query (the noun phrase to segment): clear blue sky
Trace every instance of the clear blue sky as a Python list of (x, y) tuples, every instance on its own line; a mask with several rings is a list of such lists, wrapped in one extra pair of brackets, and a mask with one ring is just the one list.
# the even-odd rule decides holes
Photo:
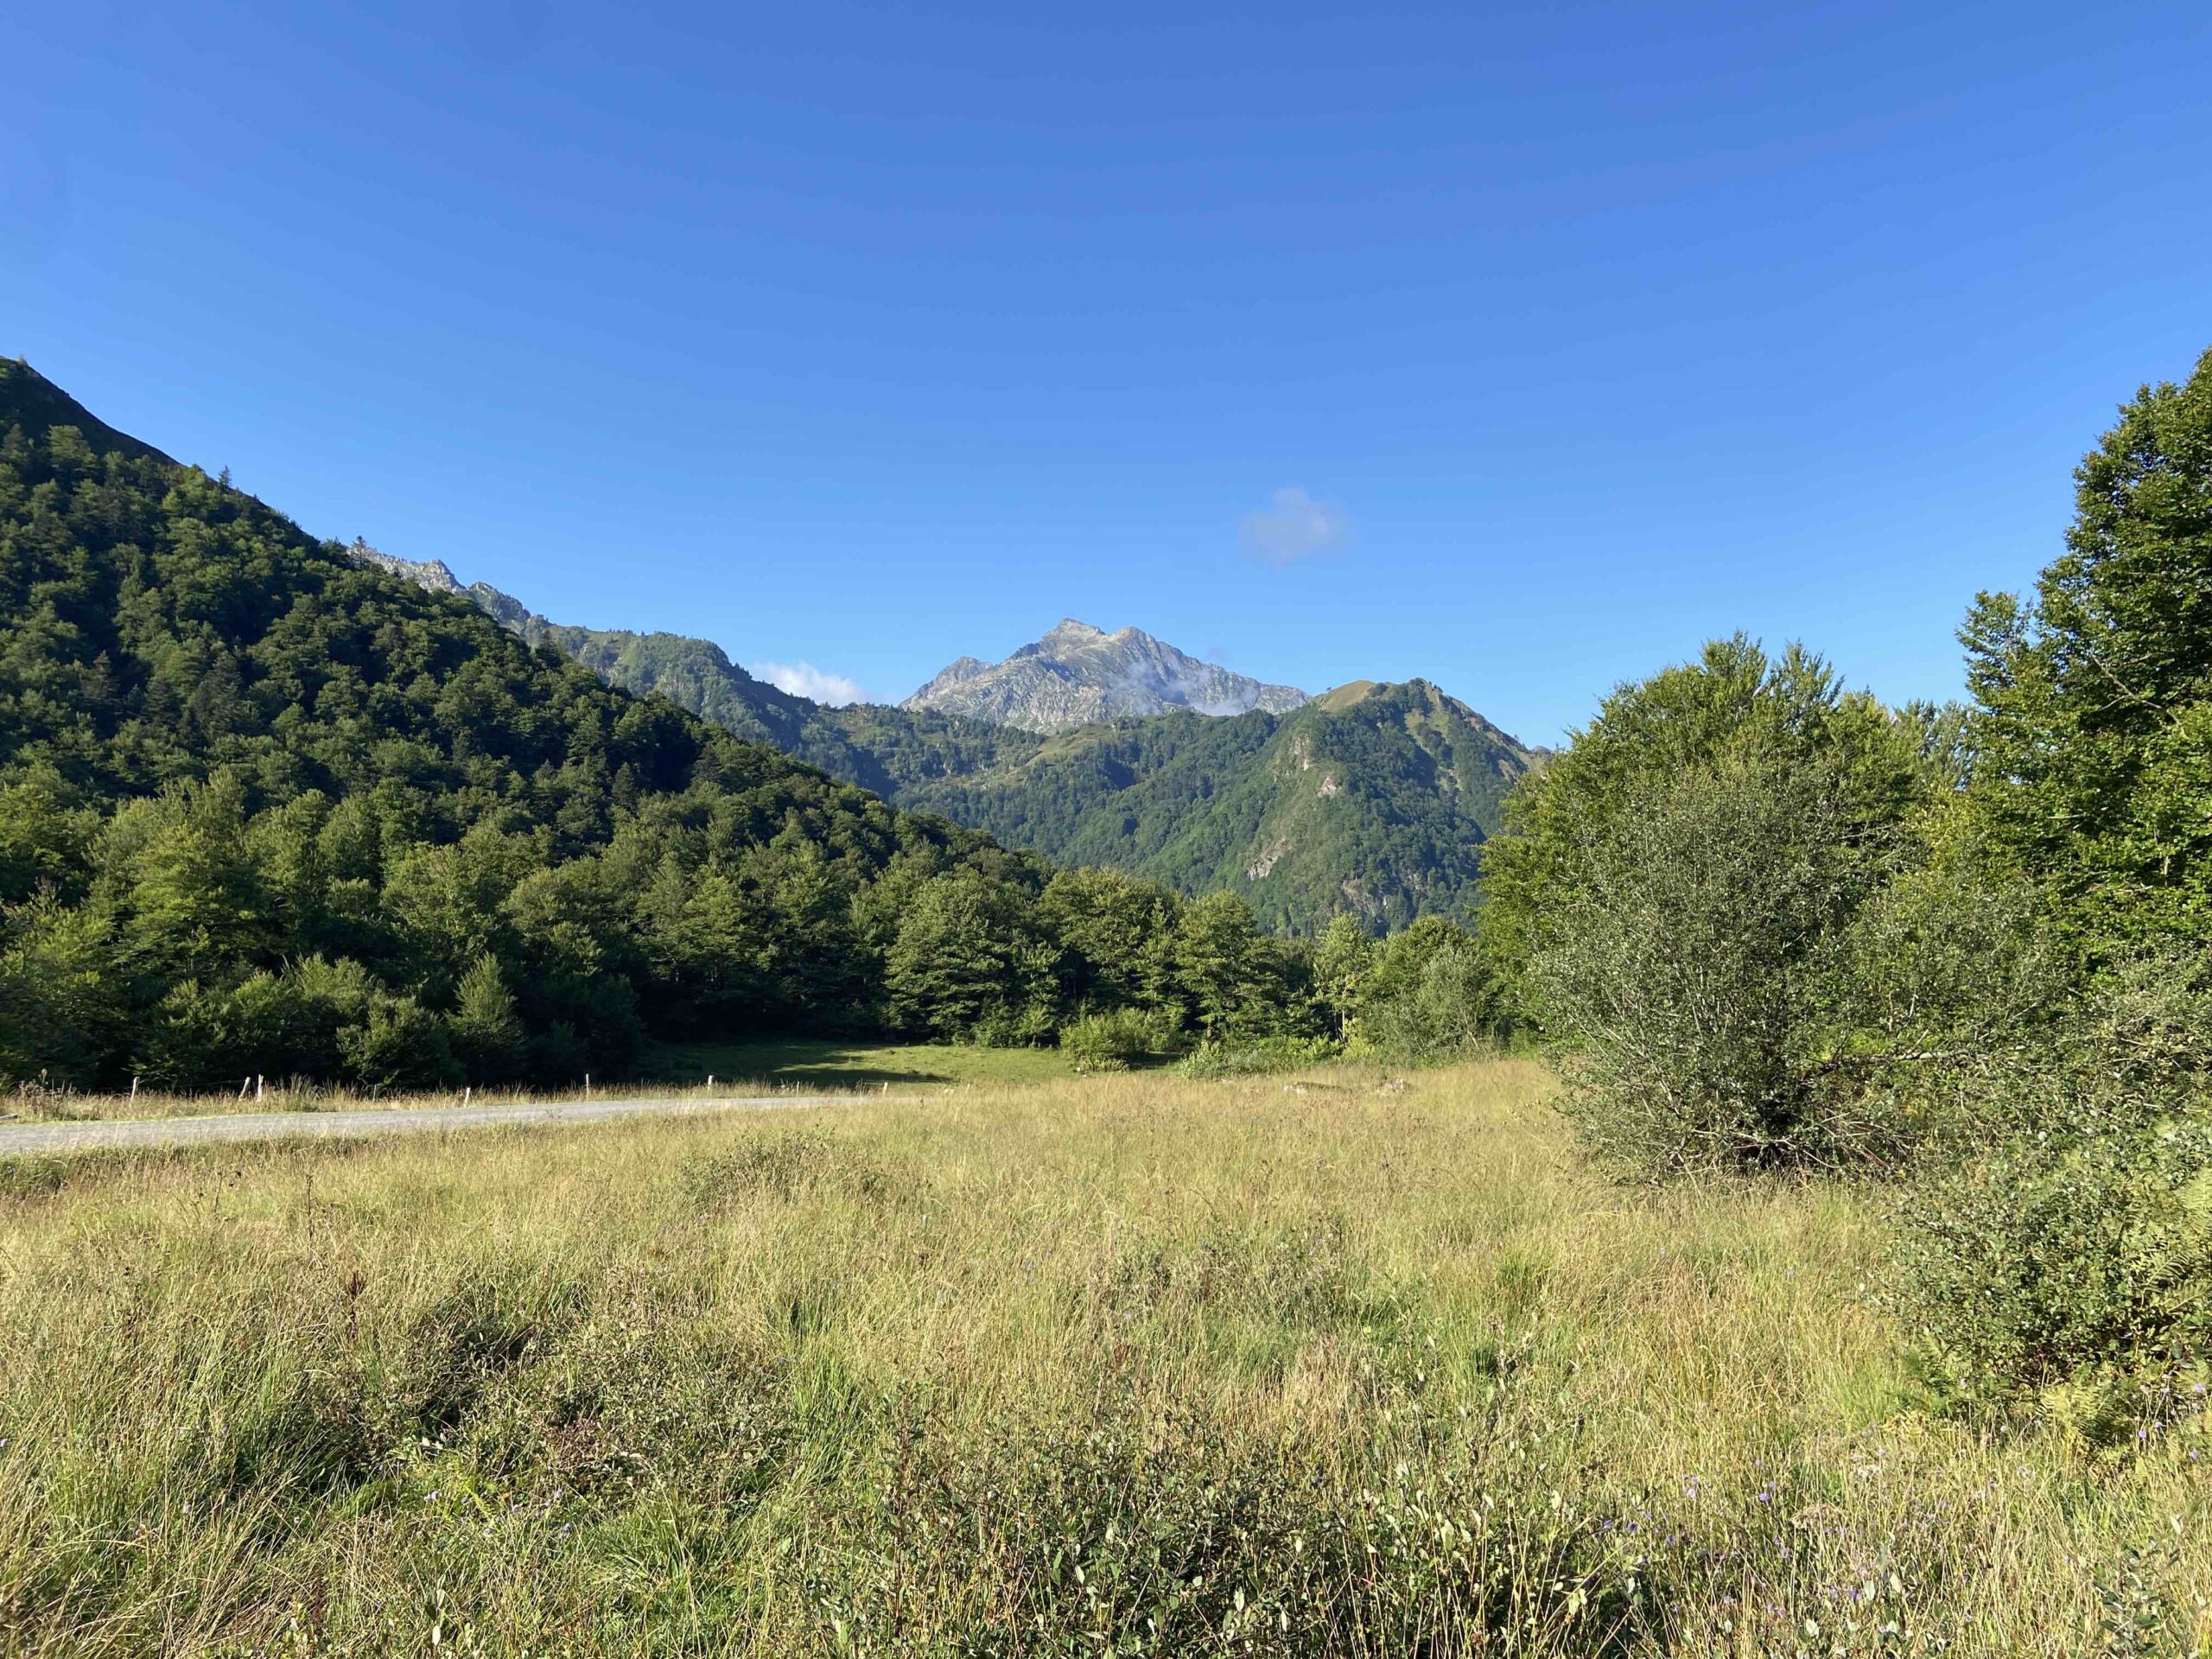
[(1131, 622), (1248, 672), (1314, 689), (1354, 677), (1431, 677), (1531, 741), (1554, 740), (1607, 689), (1732, 629), (1806, 640), (1886, 696), (1955, 694), (1955, 626), (1976, 588), (2022, 586), (2059, 545), (2075, 461), (2139, 381), (2183, 375), (2212, 334), (2212, 8), (2193, 3), (1586, 4), (1504, 6), (798, 6), (623, 9), (462, 0), (433, 6), (46, 5), (0, 16), (0, 352), (24, 355), (109, 420), (250, 487), (309, 526), (493, 582), (561, 620), (705, 633), (743, 661), (807, 662), (895, 698), (955, 655), (998, 656), (1068, 613), (1108, 627)]

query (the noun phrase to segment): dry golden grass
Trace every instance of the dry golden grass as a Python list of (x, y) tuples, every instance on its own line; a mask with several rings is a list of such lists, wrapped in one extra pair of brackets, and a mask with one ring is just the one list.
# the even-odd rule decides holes
[(1731, 1185), (1649, 1195), (1605, 1185), (1579, 1161), (1530, 1063), (1503, 1062), (1387, 1080), (1359, 1069), (1210, 1084), (1142, 1075), (779, 1115), (152, 1157), (1, 1169), (0, 1647), (11, 1653), (1339, 1653), (2031, 1654), (2202, 1651), (2212, 1638), (2212, 1506), (2188, 1440), (2120, 1461), (2040, 1440), (1995, 1441), (1921, 1410), (1898, 1336), (1860, 1292), (1880, 1247), (1869, 1207), (1841, 1187)]

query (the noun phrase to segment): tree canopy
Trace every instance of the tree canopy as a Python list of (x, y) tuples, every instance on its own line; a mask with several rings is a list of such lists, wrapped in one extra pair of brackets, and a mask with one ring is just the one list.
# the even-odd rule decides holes
[(1993, 852), (2012, 869), (2045, 884), (2068, 936), (2090, 957), (2148, 943), (2200, 944), (2212, 937), (2212, 352), (2205, 353), (2185, 383), (2144, 386), (2075, 471), (2076, 510), (2063, 552), (2042, 574), (2033, 599), (1982, 594), (1962, 630), (1975, 709), (1975, 805)]

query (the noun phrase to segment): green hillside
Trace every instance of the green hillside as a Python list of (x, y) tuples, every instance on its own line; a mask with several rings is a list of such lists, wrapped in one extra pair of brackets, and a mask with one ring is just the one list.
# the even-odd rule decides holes
[(1534, 763), (1531, 754), (1462, 703), (1421, 680), (1399, 684), (1346, 686), (1284, 716), (1257, 712), (1226, 719), (1178, 713), (1063, 733), (1031, 754), (976, 773), (907, 788), (899, 798), (1064, 862), (1114, 864), (1190, 892), (1226, 890), (1242, 893), (1266, 925), (1306, 933), (1339, 912), (1392, 930), (1422, 914), (1462, 915), (1473, 900), (1482, 841), (1499, 826), (1503, 795)]

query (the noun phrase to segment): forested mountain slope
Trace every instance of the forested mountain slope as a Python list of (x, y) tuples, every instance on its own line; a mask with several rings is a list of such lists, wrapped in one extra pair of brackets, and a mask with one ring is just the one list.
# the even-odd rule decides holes
[(1230, 890), (1243, 893), (1265, 925), (1313, 932), (1332, 914), (1350, 913), (1376, 927), (1398, 928), (1420, 914), (1463, 916), (1474, 899), (1482, 841), (1499, 825), (1503, 796), (1538, 759), (1457, 700), (1418, 680), (1395, 685), (1348, 684), (1283, 716), (1260, 712), (1221, 720), (1185, 712), (1080, 728), (1057, 735), (1037, 752), (977, 773), (912, 786), (900, 798), (1061, 861), (1116, 865), (1190, 892)]
[(179, 1084), (251, 1070), (391, 1077), (564, 1072), (622, 1065), (647, 1029), (868, 1023), (884, 1005), (883, 963), (917, 885), (957, 868), (1003, 887), (1017, 912), (1046, 873), (971, 832), (902, 811), (766, 747), (741, 741), (663, 699), (630, 696), (556, 652), (527, 645), (467, 601), (365, 565), (237, 489), (108, 429), (22, 363), (0, 360), (0, 1073), (111, 1083), (134, 1071)]

